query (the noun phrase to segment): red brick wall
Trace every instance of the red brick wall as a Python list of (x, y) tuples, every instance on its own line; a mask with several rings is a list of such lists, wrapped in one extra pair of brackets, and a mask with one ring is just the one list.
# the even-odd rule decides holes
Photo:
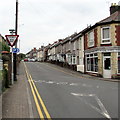
[(94, 38), (95, 42), (94, 40), (95, 44), (94, 42), (94, 47), (97, 47), (98, 40), (97, 39), (97, 29), (98, 28), (94, 29)]
[(85, 50), (88, 49), (88, 41), (87, 34), (84, 35), (84, 39), (85, 43), (84, 41), (85, 46)]
[(117, 46), (120, 46), (120, 25), (116, 25), (116, 32), (115, 30), (116, 34), (117, 44)]

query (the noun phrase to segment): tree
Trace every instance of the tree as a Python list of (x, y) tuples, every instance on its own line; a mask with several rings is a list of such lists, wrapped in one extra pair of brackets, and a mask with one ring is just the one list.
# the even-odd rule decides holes
[(8, 51), (9, 52), (10, 51), (10, 47), (6, 44), (4, 43), (6, 42), (0, 42), (0, 51)]
[(20, 53), (19, 55), (18, 53), (19, 60), (23, 60), (24, 59), (26, 55), (22, 53)]

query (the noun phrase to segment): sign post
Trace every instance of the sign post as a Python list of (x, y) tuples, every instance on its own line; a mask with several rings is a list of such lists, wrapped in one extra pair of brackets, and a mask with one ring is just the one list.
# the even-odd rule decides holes
[(6, 39), (8, 43), (11, 47), (12, 58), (11, 56), (12, 60), (12, 73), (11, 80), (12, 78), (11, 84), (15, 83), (14, 82), (14, 78), (13, 65), (13, 47), (17, 41), (17, 38), (20, 36), (18, 35), (6, 35)]

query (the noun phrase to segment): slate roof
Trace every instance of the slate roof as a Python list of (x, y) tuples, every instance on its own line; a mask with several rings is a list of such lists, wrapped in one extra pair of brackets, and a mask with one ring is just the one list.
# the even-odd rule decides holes
[(85, 33), (98, 26), (107, 24), (116, 23), (120, 23), (120, 11), (116, 11), (116, 12), (112, 14), (108, 17), (98, 22), (94, 25), (87, 28), (83, 31), (81, 32)]
[(120, 11), (116, 11), (116, 12), (112, 14), (108, 17), (104, 19), (97, 23), (100, 23), (98, 24), (111, 22), (113, 21), (120, 22)]

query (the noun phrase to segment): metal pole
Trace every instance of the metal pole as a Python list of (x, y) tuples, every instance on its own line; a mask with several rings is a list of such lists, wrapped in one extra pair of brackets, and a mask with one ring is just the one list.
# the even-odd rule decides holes
[[(16, 18), (15, 29), (15, 33), (17, 36), (18, 30), (18, 0), (16, 0)], [(17, 44), (16, 45), (17, 47)]]
[(13, 52), (12, 51), (13, 47), (11, 47), (12, 59), (11, 57), (12, 61), (12, 71), (11, 69), (12, 73), (12, 75), (11, 78), (12, 76), (11, 83), (12, 85), (14, 82), (14, 78), (13, 65)]
[[(17, 36), (18, 28), (18, 0), (16, 0), (16, 12), (15, 25), (15, 33)], [(17, 81), (17, 76), (16, 78), (17, 72), (17, 55), (18, 54), (14, 53), (14, 81)], [(17, 48), (17, 46), (18, 38), (16, 43), (15, 48)]]

